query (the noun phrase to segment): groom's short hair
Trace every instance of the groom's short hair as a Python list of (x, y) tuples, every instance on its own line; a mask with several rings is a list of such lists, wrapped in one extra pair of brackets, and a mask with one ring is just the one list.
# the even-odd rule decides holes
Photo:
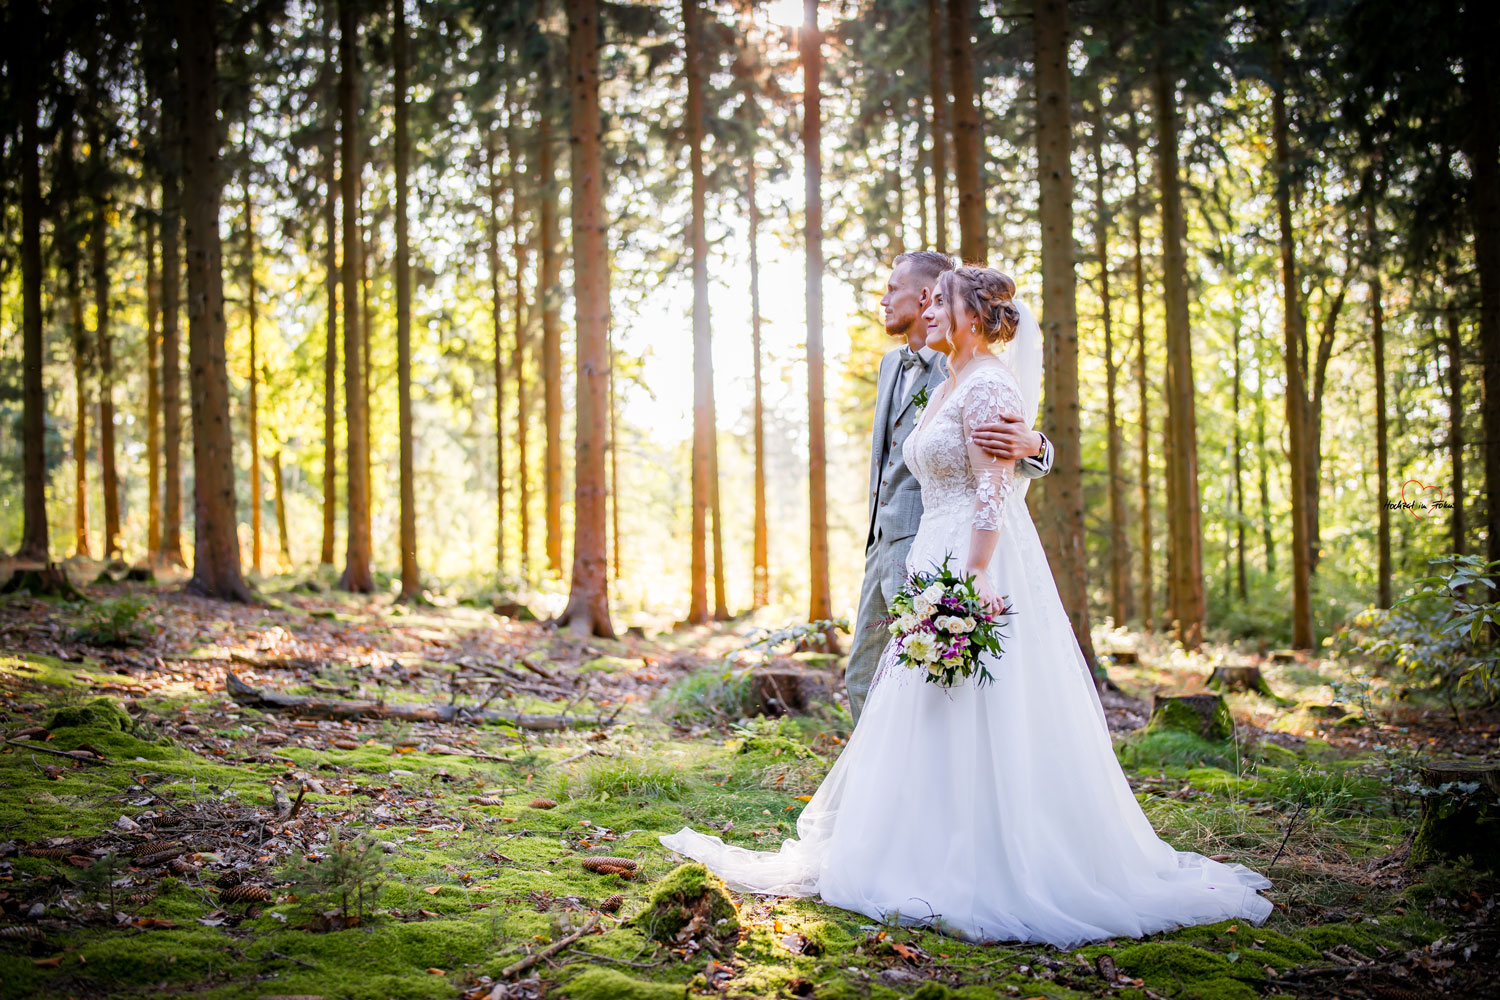
[(903, 252), (894, 259), (894, 265), (909, 264), (914, 272), (922, 278), (924, 284), (934, 283), (943, 273), (954, 270), (956, 265), (952, 257), (944, 253), (928, 250)]

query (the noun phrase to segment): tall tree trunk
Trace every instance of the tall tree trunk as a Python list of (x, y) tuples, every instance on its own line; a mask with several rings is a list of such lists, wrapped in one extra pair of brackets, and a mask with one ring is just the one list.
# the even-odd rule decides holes
[(970, 10), (971, 0), (947, 0), (947, 33), (954, 105), (954, 145), (960, 233), (960, 256), (965, 262), (984, 264), (987, 260), (987, 243), (984, 184), (982, 178), (983, 137), (976, 91)]
[(1112, 613), (1116, 627), (1127, 621), (1127, 606), (1130, 589), (1129, 553), (1125, 521), (1124, 481), (1122, 470), (1123, 439), (1117, 408), (1117, 370), (1114, 357), (1108, 242), (1109, 228), (1112, 218), (1104, 193), (1105, 173), (1103, 146), (1105, 123), (1102, 92), (1095, 92), (1099, 107), (1092, 133), (1092, 152), (1095, 168), (1094, 184), (1095, 204), (1095, 250), (1099, 263), (1099, 288), (1105, 359), (1106, 387), (1107, 458), (1109, 481), (1111, 600)]
[(1454, 555), (1466, 555), (1466, 521), (1464, 504), (1463, 355), (1457, 302), (1451, 300), (1445, 312), (1447, 351), (1448, 355), (1449, 425), (1448, 444), (1451, 472), (1452, 509), (1450, 524)]
[(46, 506), (46, 461), (43, 322), (41, 289), (42, 281), (41, 221), (43, 210), (40, 181), (38, 122), (40, 101), (34, 81), (22, 81), (24, 101), (21, 105), (21, 228), (23, 396), (23, 536), (16, 558), (47, 562), (50, 548)]
[(250, 450), (250, 467), (249, 471), (251, 504), (252, 568), (256, 574), (262, 573), (262, 475), (260, 470), (258, 392), (257, 296), (258, 292), (255, 275), (255, 261), (254, 224), (249, 179), (247, 175), (244, 187), (246, 298), (249, 343), (248, 378), (248, 430)]
[(759, 213), (757, 204), (755, 163), (753, 153), (747, 160), (747, 196), (749, 207), (750, 284), (754, 391), (753, 416), (754, 468), (754, 507), (752, 584), (753, 606), (761, 607), (769, 603), (768, 545), (765, 468), (762, 344), (758, 248)]
[[(822, 37), (817, 22), (818, 0), (804, 0), (804, 19), (800, 41), (803, 74), (803, 145), (805, 184), (806, 306), (809, 412), (810, 593), (809, 620), (831, 619), (826, 482), (826, 459), (822, 287), (823, 251), (821, 128), (821, 103)], [(831, 630), (825, 637), (825, 645), (832, 648), (836, 641)]]
[[(489, 209), (486, 215), (486, 239), (490, 292), (491, 330), (494, 352), (492, 369), (495, 387), (496, 497), (496, 572), (503, 577), (505, 557), (505, 495), (504, 371), (505, 367), (502, 343), (502, 304), (499, 247), (500, 186), (496, 126), (492, 123), (487, 127), (485, 153), (487, 161)], [(514, 148), (507, 153), (514, 158)]]
[(1182, 205), (1177, 142), (1175, 82), (1168, 67), (1165, 42), (1168, 25), (1165, 0), (1155, 0), (1159, 34), (1154, 81), (1162, 210), (1164, 294), (1166, 321), (1167, 364), (1166, 381), (1170, 441), (1168, 494), (1169, 556), (1169, 603), (1181, 643), (1190, 650), (1201, 644), (1205, 610), (1202, 564), (1201, 514), (1196, 447), (1196, 421)]
[(1369, 269), (1369, 291), (1372, 353), (1374, 362), (1377, 471), (1378, 552), (1376, 606), (1388, 609), (1392, 604), (1390, 511), (1387, 505), (1387, 492), (1390, 486), (1388, 460), (1383, 292), (1381, 275), (1382, 251), (1373, 190), (1365, 208), (1370, 252)]
[(159, 282), (156, 263), (156, 222), (148, 213), (144, 226), (144, 252), (146, 267), (145, 281), (147, 321), (146, 329), (147, 355), (147, 418), (148, 498), (148, 524), (147, 557), (150, 562), (156, 562), (160, 549), (160, 474), (160, 367), (159, 334)]
[(525, 272), (527, 248), (522, 236), (522, 175), (519, 169), (524, 146), (512, 132), (512, 125), (520, 111), (512, 104), (508, 109), (507, 145), (512, 152), (510, 164), (511, 212), (510, 227), (515, 270), (514, 293), (514, 339), (512, 353), (512, 375), (516, 397), (516, 424), (519, 539), (519, 572), (523, 580), (530, 580), (530, 486), (528, 453), (529, 417), (524, 368), (526, 352), (527, 315), (525, 293)]
[(187, 586), (190, 592), (226, 600), (249, 601), (252, 596), (242, 577), (236, 525), (235, 482), (229, 400), (219, 215), (222, 191), (218, 174), (219, 140), (214, 3), (210, 0), (175, 0), (179, 76), (182, 89), (182, 163), (188, 296), (190, 393), (193, 434), (195, 514), (193, 575)]
[(1078, 346), (1072, 200), (1073, 180), (1070, 153), (1071, 122), (1067, 57), (1069, 23), (1065, 0), (1037, 0), (1033, 24), (1039, 188), (1039, 213), (1042, 230), (1042, 316), (1044, 341), (1050, 346), (1045, 373), (1045, 426), (1057, 447), (1053, 471), (1042, 483), (1045, 494), (1045, 542), (1060, 594), (1082, 652), (1092, 666), (1095, 661), (1088, 618), (1086, 536), (1082, 487), (1081, 435), (1078, 398)]
[(1233, 430), (1233, 504), (1236, 541), (1236, 572), (1239, 596), (1243, 602), (1248, 596), (1246, 557), (1245, 552), (1245, 521), (1243, 486), (1242, 431), (1240, 418), (1242, 377), (1240, 342), (1241, 338), (1241, 314), (1238, 299), (1236, 299), (1232, 336), (1233, 366), (1232, 386), (1233, 390), (1232, 410)]
[[(90, 242), (92, 281), (95, 299), (95, 324), (94, 345), (98, 364), (99, 384), (98, 416), (101, 478), (103, 491), (105, 527), (103, 554), (105, 559), (117, 558), (121, 554), (119, 496), (115, 441), (113, 388), (114, 374), (110, 325), (110, 288), (107, 262), (108, 218), (111, 198), (100, 186), (94, 193), (94, 207)], [(95, 185), (105, 185), (105, 155), (98, 125), (91, 126), (90, 143)]]
[[(718, 456), (716, 434), (714, 446), (710, 451), (710, 466), (709, 471), (710, 493), (709, 501), (713, 519), (712, 534), (712, 552), (714, 571), (714, 620), (726, 621), (731, 617), (727, 607), (726, 578), (724, 559), (722, 509), (720, 501), (720, 483), (718, 471)], [(710, 423), (716, 425), (716, 409), (713, 389), (710, 383), (709, 405)]]
[(1494, 66), (1493, 40), (1500, 34), (1500, 11), (1484, 3), (1469, 3), (1464, 6), (1466, 49), (1464, 56), (1465, 93), (1469, 103), (1467, 149), (1471, 164), (1470, 210), (1473, 218), (1475, 267), (1479, 278), (1479, 333), (1482, 361), (1482, 419), (1485, 442), (1485, 491), (1488, 498), (1487, 557), (1490, 561), (1500, 560), (1500, 168), (1496, 121), (1494, 115), (1497, 81)]
[(1269, 497), (1269, 459), (1266, 444), (1266, 404), (1264, 394), (1265, 372), (1261, 362), (1257, 359), (1256, 397), (1256, 446), (1258, 458), (1258, 479), (1262, 541), (1265, 558), (1265, 569), (1268, 576), (1274, 576), (1276, 571), (1276, 555)]
[(558, 623), (568, 625), (574, 634), (614, 637), (608, 602), (604, 449), (607, 435), (608, 325), (608, 258), (599, 98), (599, 39), (598, 0), (567, 0), (570, 97), (571, 201), (577, 335), (574, 552), (570, 596)]
[(346, 565), (339, 586), (355, 593), (373, 592), (369, 511), (370, 495), (367, 394), (360, 286), (364, 270), (359, 213), (360, 141), (358, 93), (358, 27), (355, 0), (338, 0), (340, 73), (339, 90), (341, 126), (341, 181), (343, 210), (344, 379), (347, 446), (347, 532)]
[(930, 129), (932, 142), (932, 161), (934, 225), (930, 248), (939, 252), (946, 252), (949, 233), (947, 183), (948, 102), (949, 98), (947, 76), (944, 54), (948, 40), (945, 19), (945, 0), (927, 0), (929, 85), (931, 105)]
[(408, 177), (410, 154), (408, 127), (407, 71), (409, 63), (406, 0), (393, 0), (394, 11), (393, 42), (395, 184), (397, 360), (400, 486), (401, 587), (398, 600), (408, 601), (418, 597), (420, 586), (417, 555), (411, 385), (411, 291), (408, 216)]
[(707, 523), (711, 502), (710, 471), (713, 465), (715, 427), (711, 424), (712, 358), (707, 269), (707, 249), (705, 213), (706, 188), (701, 147), (704, 125), (700, 46), (701, 12), (697, 0), (683, 0), (687, 94), (685, 130), (690, 159), (692, 215), (690, 222), (690, 243), (692, 251), (693, 397), (693, 438), (691, 472), (690, 602), (686, 622), (699, 625), (708, 619), (707, 594)]
[(182, 217), (181, 160), (181, 90), (174, 71), (165, 75), (162, 91), (162, 170), (161, 287), (163, 491), (160, 556), (163, 563), (179, 567), (186, 566), (181, 544), (182, 477), (181, 466), (181, 340), (180, 331), (182, 260), (180, 237)]
[(324, 188), (323, 217), (326, 241), (324, 255), (326, 310), (323, 400), (323, 484), (320, 564), (332, 566), (335, 556), (337, 493), (338, 299), (340, 278), (337, 253), (338, 223), (337, 213), (339, 196), (336, 173), (336, 147), (338, 128), (337, 88), (333, 81), (332, 41), (335, 13), (327, 8), (323, 36), (323, 60), (329, 79), (322, 90), (324, 122)]
[(1142, 222), (1144, 203), (1139, 165), (1139, 134), (1133, 106), (1127, 124), (1132, 177), (1131, 219), (1134, 265), (1135, 315), (1135, 371), (1138, 393), (1138, 443), (1141, 582), (1140, 594), (1142, 627), (1150, 632), (1153, 622), (1153, 567), (1150, 450), (1150, 423), (1146, 353), (1146, 327), (1144, 314), (1145, 280)]
[(272, 468), (274, 501), (278, 532), (280, 563), (284, 570), (292, 565), (290, 550), (285, 501), (284, 481), (281, 457), (281, 449), (279, 445), (269, 456)]
[(75, 551), (78, 556), (90, 557), (88, 476), (87, 472), (90, 395), (88, 378), (89, 360), (89, 341), (84, 321), (83, 298), (78, 247), (71, 232), (64, 251), (75, 388), (75, 417), (73, 441), (74, 475)]
[[(1337, 324), (1347, 293), (1347, 285), (1342, 285), (1330, 304), (1325, 299), (1325, 309), (1320, 328), (1317, 348), (1310, 375), (1311, 390), (1307, 398), (1307, 418), (1304, 426), (1308, 445), (1306, 481), (1308, 490), (1307, 518), (1309, 547), (1309, 575), (1315, 574), (1321, 557), (1320, 508), (1321, 491), (1322, 415), (1327, 372), (1337, 331)], [(1307, 355), (1305, 343), (1302, 354), (1304, 360)], [(1308, 378), (1308, 372), (1304, 369), (1304, 379)]]
[(560, 308), (560, 275), (561, 263), (556, 200), (558, 186), (550, 122), (551, 77), (544, 63), (541, 73), (541, 112), (538, 118), (539, 212), (541, 249), (538, 295), (542, 303), (542, 367), (545, 433), (545, 467), (544, 472), (547, 563), (550, 572), (560, 574), (562, 570), (562, 521), (563, 463), (561, 437), (562, 396), (562, 366)]
[(616, 391), (616, 352), (611, 339), (609, 354), (608, 400), (609, 496), (611, 568), (611, 578), (617, 582), (622, 578), (621, 559), (621, 537), (619, 515), (620, 499), (618, 457), (618, 430), (619, 416)]
[(1278, 16), (1273, 12), (1268, 32), (1271, 47), (1272, 101), (1272, 120), (1275, 166), (1278, 174), (1275, 199), (1278, 219), (1284, 306), (1284, 342), (1286, 354), (1287, 406), (1293, 536), (1293, 603), (1292, 646), (1309, 650), (1313, 644), (1310, 599), (1310, 570), (1308, 448), (1306, 390), (1303, 379), (1303, 366), (1299, 362), (1300, 346), (1306, 340), (1306, 318), (1299, 297), (1299, 281), (1296, 270), (1295, 243), (1291, 213), (1291, 169), (1283, 65), (1283, 42)]

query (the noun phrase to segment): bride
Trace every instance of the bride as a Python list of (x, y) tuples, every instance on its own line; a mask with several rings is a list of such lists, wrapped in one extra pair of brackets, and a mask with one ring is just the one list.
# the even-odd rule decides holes
[(906, 461), (920, 482), (925, 510), (906, 565), (912, 572), (938, 568), (945, 558), (974, 575), (981, 598), (1012, 610), (1003, 655), (986, 664), (995, 681), (976, 687), (971, 678), (945, 689), (895, 659), (894, 642), (886, 648), (858, 727), (797, 821), (797, 835), (775, 852), (756, 852), (686, 828), (660, 839), (665, 846), (704, 863), (740, 892), (808, 896), (879, 919), (932, 927), (970, 941), (1046, 942), (1064, 949), (1111, 936), (1136, 937), (1180, 926), (1238, 918), (1261, 924), (1273, 906), (1256, 892), (1271, 882), (1247, 868), (1176, 850), (1155, 835), (1115, 757), (1101, 705), (1060, 599), (1024, 498), (1028, 482), (972, 444), (970, 430), (1012, 410), (1035, 420), (1041, 380), (1041, 334), (1034, 317), (1014, 300), (1014, 282), (994, 269), (965, 267), (942, 275), (927, 313), (928, 345), (947, 354), (950, 372), (904, 445)]

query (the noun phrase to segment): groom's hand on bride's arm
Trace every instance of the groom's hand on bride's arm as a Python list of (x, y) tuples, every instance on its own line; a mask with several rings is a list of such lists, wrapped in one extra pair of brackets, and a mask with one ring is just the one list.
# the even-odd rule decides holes
[(1044, 438), (1040, 433), (1027, 427), (1018, 414), (1002, 414), (999, 422), (982, 425), (975, 428), (972, 435), (974, 443), (989, 455), (1001, 461), (1018, 460), (1042, 456), (1044, 449)]

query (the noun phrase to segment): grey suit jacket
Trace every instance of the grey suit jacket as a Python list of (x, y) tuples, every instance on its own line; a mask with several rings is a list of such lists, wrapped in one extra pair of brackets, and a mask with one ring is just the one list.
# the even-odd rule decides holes
[[(869, 485), (869, 525), (867, 548), (878, 539), (895, 540), (915, 534), (923, 512), (919, 483), (905, 464), (902, 445), (917, 423), (920, 412), (911, 402), (917, 391), (925, 385), (930, 397), (947, 377), (946, 357), (935, 352), (924, 377), (918, 376), (903, 399), (894, 399), (901, 371), (900, 352), (899, 348), (886, 352), (880, 364), (872, 443)], [(1040, 478), (1050, 472), (1053, 460), (1052, 444), (1043, 436), (1043, 454), (1016, 462), (1017, 473), (1028, 478)], [(893, 427), (890, 409), (898, 406)]]

